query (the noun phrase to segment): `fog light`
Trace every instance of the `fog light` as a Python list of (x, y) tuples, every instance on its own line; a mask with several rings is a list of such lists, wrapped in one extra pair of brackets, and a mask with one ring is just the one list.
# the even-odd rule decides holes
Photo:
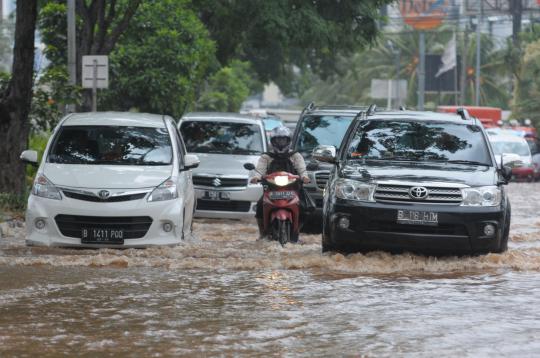
[(168, 222), (163, 224), (163, 230), (166, 232), (171, 232), (173, 228), (173, 225), (170, 223)]
[(341, 217), (338, 222), (338, 227), (341, 229), (348, 229), (350, 224), (350, 222), (349, 218), (345, 217)]
[(45, 220), (41, 219), (39, 219), (35, 221), (35, 227), (39, 230), (41, 230), (45, 228), (46, 224)]
[(484, 226), (484, 233), (485, 235), (490, 237), (495, 235), (495, 226), (492, 224), (488, 224)]

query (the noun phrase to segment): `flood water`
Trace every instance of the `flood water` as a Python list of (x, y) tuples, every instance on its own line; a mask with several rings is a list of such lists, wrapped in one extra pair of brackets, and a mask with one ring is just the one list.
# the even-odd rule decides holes
[(248, 222), (199, 220), (195, 226), (196, 238), (177, 247), (140, 250), (77, 250), (25, 247), (23, 237), (10, 237), (0, 240), (0, 356), (74, 355), (155, 356), (231, 356), (320, 356), (339, 355), (362, 356), (540, 356), (540, 184), (509, 184), (513, 213), (509, 251), (501, 255), (493, 254), (478, 257), (444, 258), (378, 253), (348, 255), (321, 255), (319, 236), (303, 235), (304, 244), (282, 247), (275, 243), (255, 241), (257, 234), (255, 225)]

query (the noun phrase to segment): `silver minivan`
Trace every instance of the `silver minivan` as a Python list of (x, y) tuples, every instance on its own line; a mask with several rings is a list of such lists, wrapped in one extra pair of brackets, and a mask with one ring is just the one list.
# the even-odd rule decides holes
[(200, 112), (202, 113), (189, 113), (183, 116), (178, 125), (187, 149), (190, 154), (197, 154), (201, 162), (199, 167), (193, 171), (193, 179), (197, 201), (195, 217), (220, 218), (250, 218), (254, 216), (257, 202), (263, 193), (261, 184), (249, 184), (249, 172), (243, 167), (244, 163), (251, 163), (256, 164), (261, 154), (267, 150), (264, 123), (259, 119), (235, 113)]

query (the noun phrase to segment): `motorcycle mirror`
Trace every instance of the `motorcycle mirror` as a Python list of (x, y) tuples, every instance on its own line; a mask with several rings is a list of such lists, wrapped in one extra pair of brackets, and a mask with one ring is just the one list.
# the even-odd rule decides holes
[(250, 163), (246, 163), (242, 166), (247, 170), (254, 170), (255, 168), (254, 164)]

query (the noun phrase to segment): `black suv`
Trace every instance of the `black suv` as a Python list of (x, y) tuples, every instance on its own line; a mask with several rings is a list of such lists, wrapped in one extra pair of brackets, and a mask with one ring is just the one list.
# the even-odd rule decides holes
[(306, 162), (308, 174), (312, 182), (305, 185), (305, 189), (309, 192), (317, 207), (313, 213), (307, 215), (303, 227), (303, 231), (320, 233), (322, 230), (322, 216), (323, 192), (333, 166), (332, 164), (317, 161), (312, 156), (313, 149), (321, 145), (329, 145), (339, 148), (348, 128), (355, 118), (366, 111), (369, 107), (351, 106), (316, 106), (311, 102), (302, 112), (298, 121), (293, 138), (293, 150), (297, 151), (302, 154)]
[(397, 111), (375, 112), (370, 109), (366, 114), (354, 121), (347, 131), (339, 150), (331, 146), (322, 146), (314, 150), (314, 158), (334, 164), (324, 196), (322, 250), (344, 252), (382, 250), (393, 252), (406, 251), (439, 254), (474, 254), (506, 251), (510, 222), (510, 203), (504, 189), (512, 170), (506, 166), (497, 167), (493, 152), (481, 123), (461, 108), (456, 115), (430, 112)]

